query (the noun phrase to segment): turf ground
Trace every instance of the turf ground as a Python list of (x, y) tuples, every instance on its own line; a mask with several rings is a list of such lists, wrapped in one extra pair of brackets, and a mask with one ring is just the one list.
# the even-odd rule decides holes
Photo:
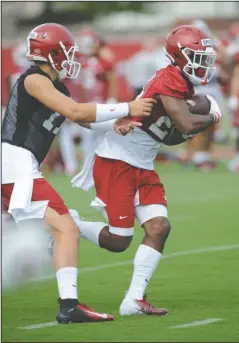
[[(197, 172), (193, 170), (171, 164), (157, 167), (167, 191), (172, 229), (165, 251), (166, 258), (162, 260), (147, 291), (149, 299), (152, 303), (169, 309), (169, 317), (137, 317), (121, 318), (118, 314), (119, 305), (129, 284), (132, 272), (132, 264), (128, 261), (133, 259), (135, 252), (143, 234), (142, 229), (136, 224), (134, 241), (128, 251), (120, 254), (113, 254), (102, 250), (83, 240), (81, 241), (80, 264), (83, 269), (79, 279), (79, 290), (82, 301), (103, 312), (109, 312), (115, 315), (115, 321), (110, 323), (54, 326), (28, 330), (22, 328), (26, 326), (54, 322), (57, 309), (57, 289), (54, 279), (27, 284), (15, 291), (4, 294), (2, 300), (2, 342), (107, 342), (114, 341), (123, 342), (144, 341), (191, 342), (195, 341), (208, 342), (239, 342), (239, 177), (227, 172), (223, 166), (214, 172), (207, 174)], [(71, 187), (67, 178), (62, 176), (54, 176), (49, 179), (63, 197), (69, 207), (78, 209), (81, 215), (88, 219), (103, 221), (101, 215), (88, 206), (94, 193), (85, 193)], [(175, 326), (196, 322), (197, 326), (177, 328)], [(215, 323), (209, 323), (211, 319), (215, 319)]]

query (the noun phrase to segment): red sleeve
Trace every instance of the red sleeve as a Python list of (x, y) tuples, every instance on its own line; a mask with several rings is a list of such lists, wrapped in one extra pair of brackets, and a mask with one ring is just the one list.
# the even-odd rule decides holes
[(159, 71), (152, 85), (155, 94), (159, 94), (164, 95), (175, 97), (182, 99), (184, 99), (191, 91), (190, 87), (187, 82), (183, 77), (180, 72), (177, 68), (171, 65)]
[(106, 72), (110, 71), (114, 69), (114, 62), (112, 58), (112, 60), (110, 59), (102, 58), (101, 56), (100, 61), (100, 62), (104, 71), (105, 72)]

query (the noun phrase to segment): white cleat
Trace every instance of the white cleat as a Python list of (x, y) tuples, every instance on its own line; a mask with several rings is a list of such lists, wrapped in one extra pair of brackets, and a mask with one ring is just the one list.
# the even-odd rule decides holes
[(146, 300), (146, 296), (144, 296), (144, 298), (140, 300), (133, 299), (129, 299), (126, 297), (123, 301), (120, 306), (119, 313), (121, 316), (140, 315), (144, 314), (145, 315), (168, 316), (168, 310), (164, 308), (157, 308), (152, 305)]

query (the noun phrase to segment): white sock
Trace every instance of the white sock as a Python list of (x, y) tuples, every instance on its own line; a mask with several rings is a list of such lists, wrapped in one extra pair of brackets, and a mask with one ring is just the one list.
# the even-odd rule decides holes
[(95, 244), (99, 246), (99, 237), (101, 230), (108, 225), (102, 222), (89, 222), (82, 220), (81, 219), (78, 214), (77, 211), (73, 210), (71, 210), (69, 211), (73, 219), (79, 228), (81, 237), (82, 237)]
[(158, 265), (159, 261), (162, 256), (162, 254), (154, 249), (148, 246), (141, 244), (138, 249), (135, 256), (134, 261), (134, 269), (133, 276), (131, 282), (130, 287), (127, 293), (126, 298), (142, 300), (146, 289), (152, 276)]
[(74, 267), (66, 267), (59, 269), (56, 273), (56, 275), (58, 286), (59, 295), (61, 299), (78, 299), (77, 288), (77, 279), (78, 269)]

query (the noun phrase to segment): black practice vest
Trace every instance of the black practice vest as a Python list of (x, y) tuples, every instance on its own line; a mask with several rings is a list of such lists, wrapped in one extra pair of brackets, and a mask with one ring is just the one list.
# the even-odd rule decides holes
[[(44, 72), (37, 66), (33, 66), (22, 74), (16, 82), (11, 93), (7, 106), (2, 127), (2, 142), (6, 142), (12, 145), (21, 147), (32, 152), (39, 163), (43, 161), (55, 137), (66, 118), (55, 112), (44, 105), (26, 92), (24, 85), (24, 80), (28, 75), (37, 73), (45, 76), (50, 79), (49, 75)], [(61, 81), (57, 80), (53, 82), (56, 89), (65, 95), (70, 96), (69, 91)]]

